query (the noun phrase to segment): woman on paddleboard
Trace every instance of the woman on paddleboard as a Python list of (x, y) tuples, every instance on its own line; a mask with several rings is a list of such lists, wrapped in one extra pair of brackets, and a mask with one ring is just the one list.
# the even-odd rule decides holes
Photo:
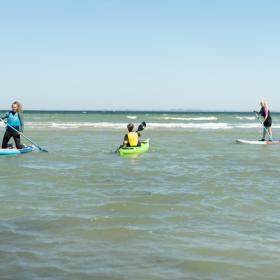
[(20, 143), (20, 135), (23, 131), (24, 127), (24, 122), (22, 114), (22, 106), (19, 101), (14, 101), (11, 107), (11, 111), (7, 112), (2, 118), (1, 116), (1, 120), (7, 119), (7, 127), (2, 143), (2, 148), (4, 149), (8, 148), (8, 143), (11, 138), (13, 138), (17, 149), (21, 149), (25, 146)]
[(273, 140), (272, 139), (272, 128), (271, 130), (272, 123), (272, 119), (271, 117), (269, 108), (267, 102), (263, 100), (263, 101), (260, 102), (261, 110), (260, 109), (259, 114), (263, 119), (263, 127), (264, 125), (263, 132), (263, 136), (261, 140), (259, 141), (265, 141), (266, 134), (268, 131), (269, 135), (269, 141)]

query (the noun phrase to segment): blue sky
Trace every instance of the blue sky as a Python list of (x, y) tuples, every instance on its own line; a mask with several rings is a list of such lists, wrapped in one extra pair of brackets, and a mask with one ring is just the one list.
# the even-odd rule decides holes
[(135, 1), (78, 0), (40, 1), (6, 1), (0, 0), (0, 88), (1, 92), (0, 109), (6, 109), (14, 99), (20, 100), (27, 109), (83, 109), (88, 110), (109, 109), (120, 110), (124, 109), (157, 110), (179, 109), (220, 110), (250, 110), (257, 109), (260, 98), (268, 100), (272, 110), (280, 110), (280, 56), (280, 1), (242, 0), (228, 1), (224, 0), (168, 1), (147, 0)]

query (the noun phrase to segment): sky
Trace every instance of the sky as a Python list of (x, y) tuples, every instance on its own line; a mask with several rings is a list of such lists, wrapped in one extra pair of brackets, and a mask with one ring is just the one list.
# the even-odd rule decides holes
[(22, 101), (25, 109), (50, 110), (221, 110), (249, 111), (258, 109), (260, 100), (264, 99), (268, 101), (272, 111), (280, 111), (280, 16), (280, 1), (274, 0), (147, 0), (114, 0), (52, 0), (40, 1), (26, 0), (0, 1), (0, 109), (7, 109), (14, 100)]

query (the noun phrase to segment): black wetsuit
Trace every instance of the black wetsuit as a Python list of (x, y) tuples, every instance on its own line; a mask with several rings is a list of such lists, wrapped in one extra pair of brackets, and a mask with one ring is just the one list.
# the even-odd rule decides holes
[[(8, 148), (8, 143), (11, 138), (13, 138), (17, 149), (21, 149), (24, 147), (20, 142), (20, 134), (14, 130), (9, 126), (8, 125), (5, 133), (4, 136), (2, 143), (2, 148), (4, 149)], [(23, 131), (24, 124), (22, 115), (19, 112), (18, 116), (20, 121), (20, 127), (16, 126), (15, 129), (20, 132), (24, 132)], [(11, 111), (10, 111), (3, 117), (2, 118), (2, 119), (6, 119), (9, 118), (9, 114), (11, 114), (15, 115), (15, 113)]]
[[(266, 128), (271, 127), (272, 123), (272, 120), (269, 109), (268, 111), (268, 116), (264, 123), (264, 125)], [(264, 119), (266, 115), (265, 111), (265, 109), (266, 108), (262, 107), (259, 113)]]

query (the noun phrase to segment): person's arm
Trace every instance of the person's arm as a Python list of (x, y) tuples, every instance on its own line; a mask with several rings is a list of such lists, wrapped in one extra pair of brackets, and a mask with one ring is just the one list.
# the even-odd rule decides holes
[(127, 146), (128, 142), (128, 135), (126, 134), (124, 138), (123, 144), (122, 144), (124, 147)]
[(5, 113), (4, 115), (0, 116), (1, 119), (4, 120), (8, 118), (9, 112)]
[(138, 137), (138, 142), (137, 146), (141, 146), (141, 141), (140, 140), (141, 134), (138, 132), (137, 131)]
[(115, 152), (119, 152), (117, 151), (122, 148), (127, 146), (128, 140), (128, 135), (126, 134), (124, 138), (123, 142), (118, 148)]
[(24, 119), (22, 114), (20, 113), (19, 112), (19, 117), (21, 125), (20, 128), (20, 132), (23, 132), (24, 130)]

